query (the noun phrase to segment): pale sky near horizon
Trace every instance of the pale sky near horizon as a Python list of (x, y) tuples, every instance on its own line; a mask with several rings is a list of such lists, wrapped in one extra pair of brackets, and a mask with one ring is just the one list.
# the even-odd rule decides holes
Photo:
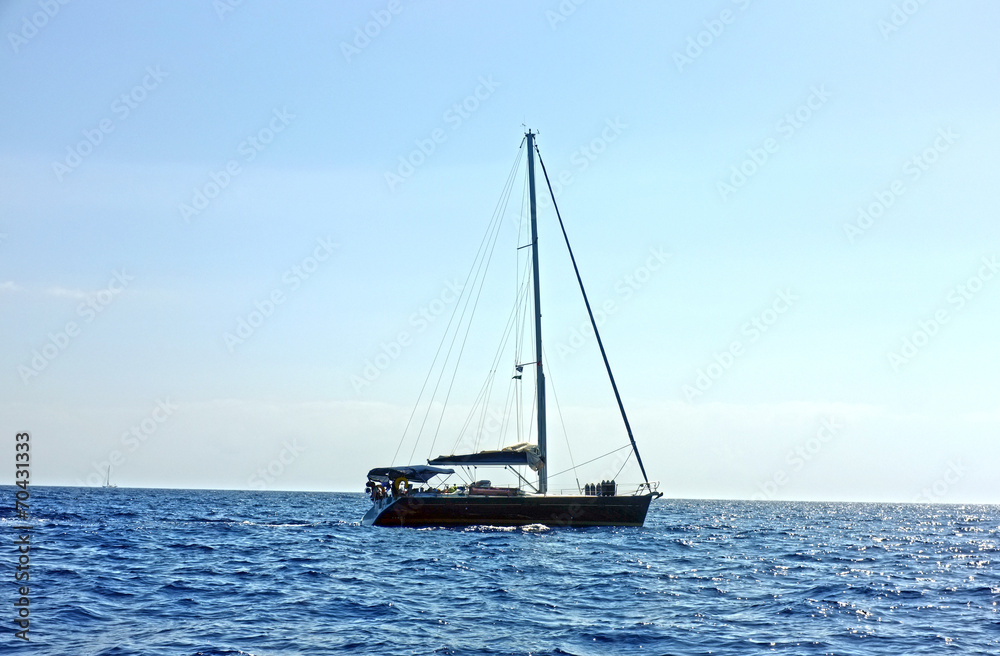
[[(533, 128), (550, 174), (563, 180), (557, 195), (592, 302), (612, 308), (600, 326), (647, 470), (667, 497), (999, 503), (1000, 237), (996, 198), (1000, 124), (1000, 6), (987, 2), (850, 1), (819, 6), (746, 0), (676, 3), (242, 2), (60, 3), (34, 0), (0, 6), (0, 330), (0, 428), (10, 464), (16, 431), (31, 431), (34, 485), (96, 485), (113, 458), (113, 481), (122, 486), (361, 491), (368, 468), (389, 464), (453, 307), (452, 288), (464, 280), (527, 126)], [(592, 340), (573, 333), (584, 318), (547, 208), (540, 229), (546, 356), (578, 463), (624, 443), (620, 420)], [(566, 468), (561, 429), (550, 419), (551, 466)], [(603, 477), (599, 466), (580, 480)]]

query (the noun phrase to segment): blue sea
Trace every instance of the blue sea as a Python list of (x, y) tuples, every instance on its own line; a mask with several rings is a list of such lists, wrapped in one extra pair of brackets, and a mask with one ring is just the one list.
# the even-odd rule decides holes
[(999, 508), (995, 506), (656, 500), (643, 528), (519, 528), (411, 529), (362, 527), (359, 521), (368, 504), (362, 494), (59, 488), (31, 488), (30, 643), (14, 638), (18, 520), (13, 517), (14, 487), (1, 487), (3, 533), (0, 653), (44, 655), (138, 655), (271, 656), (299, 654), (578, 654), (1000, 654)]

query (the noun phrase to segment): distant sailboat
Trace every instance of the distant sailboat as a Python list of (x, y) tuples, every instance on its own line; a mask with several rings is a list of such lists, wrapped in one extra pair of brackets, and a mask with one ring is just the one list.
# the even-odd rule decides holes
[[(519, 443), (498, 450), (444, 455), (428, 460), (426, 464), (375, 468), (369, 471), (367, 489), (373, 504), (363, 518), (363, 525), (388, 526), (457, 526), (482, 524), (512, 526), (535, 524), (567, 526), (642, 526), (651, 500), (663, 495), (647, 477), (614, 379), (578, 270), (576, 274), (629, 441), (622, 449), (631, 447), (644, 481), (628, 494), (613, 480), (589, 483), (568, 494), (551, 493), (548, 488), (548, 458), (546, 434), (545, 377), (542, 371), (543, 362), (534, 169), (535, 134), (529, 130), (525, 135), (526, 150), (531, 241), (519, 248), (531, 247), (534, 312), (534, 352), (530, 362), (515, 361), (512, 379), (520, 383), (525, 367), (535, 368), (536, 386), (534, 404), (537, 415), (537, 444)], [(498, 467), (514, 471), (521, 483), (515, 487), (498, 487), (485, 480), (476, 480), (476, 467)], [(411, 482), (427, 485), (431, 479), (456, 473), (452, 466), (464, 468), (471, 482), (465, 485), (411, 489)], [(533, 483), (513, 467), (525, 467), (538, 474), (537, 483)], [(553, 206), (556, 200), (548, 184)], [(570, 256), (575, 271), (576, 265), (570, 249)]]
[(111, 466), (109, 465), (107, 469), (106, 479), (103, 485), (104, 488), (117, 488), (117, 485), (110, 483), (110, 474)]

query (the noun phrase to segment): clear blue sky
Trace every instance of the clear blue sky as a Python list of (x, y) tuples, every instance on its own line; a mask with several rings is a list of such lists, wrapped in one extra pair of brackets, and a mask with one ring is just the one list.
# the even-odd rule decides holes
[[(590, 293), (596, 303), (616, 303), (602, 329), (650, 476), (669, 497), (998, 502), (1000, 363), (1000, 226), (997, 209), (1000, 8), (995, 3), (841, 2), (821, 6), (764, 2), (642, 3), (244, 2), (228, 11), (222, 2), (5, 3), (0, 10), (0, 330), (0, 427), (12, 461), (14, 432), (32, 431), (35, 484), (90, 484), (116, 451), (115, 482), (138, 486), (360, 490), (368, 468), (388, 463), (441, 336), (444, 321), (415, 322), (412, 315), (447, 302), (449, 281), (464, 278), (527, 124), (536, 130), (549, 171), (569, 181), (558, 195)], [(578, 461), (622, 443), (618, 419), (593, 346), (566, 349), (582, 316), (567, 286), (565, 256), (552, 255), (543, 264), (547, 353)], [(405, 330), (411, 340), (369, 385), (351, 383)], [(239, 344), (226, 337), (274, 294), (279, 298), (268, 317)], [(410, 172), (399, 164), (422, 144), (431, 152)], [(557, 238), (550, 222), (541, 228), (545, 247)]]

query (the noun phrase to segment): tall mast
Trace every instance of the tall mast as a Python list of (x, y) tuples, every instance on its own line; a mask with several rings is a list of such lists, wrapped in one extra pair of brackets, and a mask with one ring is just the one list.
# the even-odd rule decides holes
[(545, 386), (543, 369), (539, 269), (539, 264), (534, 173), (534, 135), (529, 129), (526, 134), (528, 155), (529, 208), (532, 240), (534, 304), (535, 310), (535, 353), (536, 361), (538, 444), (542, 461), (542, 467), (538, 472), (539, 482), (538, 491), (544, 495), (547, 491), (547, 445), (545, 399)]

